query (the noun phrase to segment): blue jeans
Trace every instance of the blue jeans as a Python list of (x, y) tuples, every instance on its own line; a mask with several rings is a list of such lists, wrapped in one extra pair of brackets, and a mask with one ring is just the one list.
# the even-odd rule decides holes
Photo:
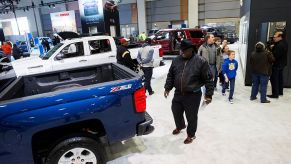
[(259, 91), (259, 87), (260, 89), (260, 93), (261, 97), (260, 98), (261, 102), (265, 102), (267, 99), (266, 100), (267, 86), (269, 78), (269, 76), (261, 74), (257, 74), (253, 73), (252, 76), (252, 84), (251, 99), (255, 99)]
[(214, 84), (215, 89), (216, 87), (218, 78), (217, 75), (218, 73), (217, 68), (215, 64), (213, 65), (211, 64), (210, 66), (209, 64), (211, 72), (213, 76)]
[(228, 83), (224, 82), (223, 85), (222, 93), (225, 93), (225, 91), (228, 85), (230, 85), (230, 89), (229, 98), (227, 99), (233, 99), (235, 84), (235, 78), (229, 79), (229, 82)]

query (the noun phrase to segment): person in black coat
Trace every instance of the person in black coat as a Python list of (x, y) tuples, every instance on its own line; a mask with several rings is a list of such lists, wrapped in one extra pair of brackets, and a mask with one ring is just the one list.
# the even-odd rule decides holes
[(257, 99), (257, 95), (260, 87), (260, 91), (261, 99), (260, 97), (261, 103), (270, 103), (270, 101), (266, 99), (267, 87), (269, 79), (269, 78), (271, 74), (272, 65), (274, 61), (274, 58), (271, 52), (267, 51), (265, 46), (262, 42), (258, 42), (255, 46), (255, 50), (251, 55), (250, 59), (250, 63), (252, 71), (252, 88), (250, 100), (253, 100)]
[(13, 44), (12, 54), (15, 60), (20, 59), (22, 55), (22, 52), (20, 48), (15, 44)]
[(272, 68), (272, 74), (270, 79), (272, 87), (272, 94), (267, 96), (270, 98), (279, 98), (279, 95), (283, 96), (283, 70), (284, 68), (287, 64), (287, 60), (288, 46), (287, 42), (283, 37), (283, 32), (276, 32), (274, 35), (273, 39), (275, 43), (274, 44), (272, 47), (272, 52), (275, 58), (275, 61)]
[(130, 52), (126, 47), (128, 45), (129, 39), (125, 38), (121, 38), (123, 39), (120, 39), (120, 44), (122, 44), (117, 47), (117, 54), (116, 59), (117, 57), (117, 63), (118, 63), (127, 67), (131, 69), (131, 70), (135, 70), (137, 68), (137, 64), (135, 63), (131, 57)]
[(56, 34), (55, 33), (53, 40), (53, 44), (54, 46), (60, 43), (61, 40), (60, 39), (58, 35)]
[(174, 59), (169, 70), (164, 88), (165, 88), (164, 95), (167, 98), (171, 90), (175, 87), (174, 97), (172, 101), (172, 110), (175, 122), (176, 127), (171, 134), (175, 135), (179, 134), (182, 129), (186, 128), (183, 114), (185, 112), (188, 124), (187, 129), (187, 137), (184, 141), (185, 145), (191, 143), (196, 138), (195, 135), (197, 128), (198, 111), (202, 95), (201, 88), (204, 84), (206, 89), (205, 98), (204, 96), (206, 104), (208, 104), (212, 101), (212, 97), (214, 89), (213, 78), (209, 65), (205, 58), (201, 56), (194, 53), (194, 48), (190, 40), (182, 40), (180, 49), (182, 54)]
[(50, 49), (50, 45), (47, 39), (44, 39), (44, 46), (46, 50), (47, 53)]

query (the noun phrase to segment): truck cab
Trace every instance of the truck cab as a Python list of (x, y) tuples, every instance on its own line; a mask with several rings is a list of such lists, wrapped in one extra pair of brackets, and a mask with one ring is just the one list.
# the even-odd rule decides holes
[(205, 35), (206, 35), (206, 31), (200, 29), (196, 29), (185, 28), (181, 29), (166, 29), (160, 30), (156, 33), (154, 38), (153, 41), (154, 43), (161, 44), (163, 49), (164, 53), (171, 54), (178, 54), (179, 52), (180, 44), (182, 40), (187, 39), (191, 40), (194, 46), (195, 45), (198, 49), (199, 47), (199, 46), (203, 44)]
[(116, 60), (115, 55), (116, 57), (116, 46), (112, 37), (108, 36), (94, 36), (96, 37), (91, 37), (77, 38), (69, 40), (65, 40), (54, 47), (47, 53), (43, 56), (36, 56), (19, 60), (12, 62), (13, 69), (14, 69), (17, 76), (39, 73), (71, 68), (98, 64), (102, 63), (115, 62)]
[[(100, 64), (112, 62), (116, 62), (117, 48), (113, 38), (110, 36), (91, 36), (89, 37), (77, 38), (65, 40), (55, 46), (48, 52), (42, 56), (34, 56), (14, 61), (11, 63), (17, 77), (25, 75), (29, 75), (39, 73), (48, 72), (72, 68), (95, 65)], [(153, 45), (154, 53), (153, 57), (154, 59), (154, 65), (155, 67), (159, 66), (162, 59), (163, 54), (161, 50), (161, 45)], [(136, 59), (140, 48), (141, 47), (129, 49), (132, 59)]]

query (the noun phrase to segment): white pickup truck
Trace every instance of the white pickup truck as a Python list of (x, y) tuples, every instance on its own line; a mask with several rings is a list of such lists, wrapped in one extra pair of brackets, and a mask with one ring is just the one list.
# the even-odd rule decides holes
[[(60, 70), (85, 66), (95, 65), (103, 63), (116, 62), (116, 58), (117, 50), (114, 40), (111, 36), (93, 36), (89, 37), (77, 38), (63, 41), (59, 44), (54, 47), (42, 57), (37, 57), (37, 56), (26, 58), (21, 59), (11, 62), (12, 66), (17, 77), (20, 76), (33, 74)], [(154, 65), (155, 67), (159, 66), (162, 59), (162, 52), (161, 45), (153, 45), (154, 51)], [(132, 58), (136, 60), (139, 48), (133, 48), (129, 49)]]

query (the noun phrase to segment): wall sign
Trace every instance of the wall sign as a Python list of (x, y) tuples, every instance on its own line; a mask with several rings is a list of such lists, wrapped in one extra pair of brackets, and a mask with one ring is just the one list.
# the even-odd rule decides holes
[(75, 12), (73, 11), (64, 11), (66, 12), (62, 12), (52, 13), (50, 14), (51, 18), (52, 25), (53, 31), (53, 32), (57, 33), (59, 32), (68, 31), (77, 32), (75, 16)]

